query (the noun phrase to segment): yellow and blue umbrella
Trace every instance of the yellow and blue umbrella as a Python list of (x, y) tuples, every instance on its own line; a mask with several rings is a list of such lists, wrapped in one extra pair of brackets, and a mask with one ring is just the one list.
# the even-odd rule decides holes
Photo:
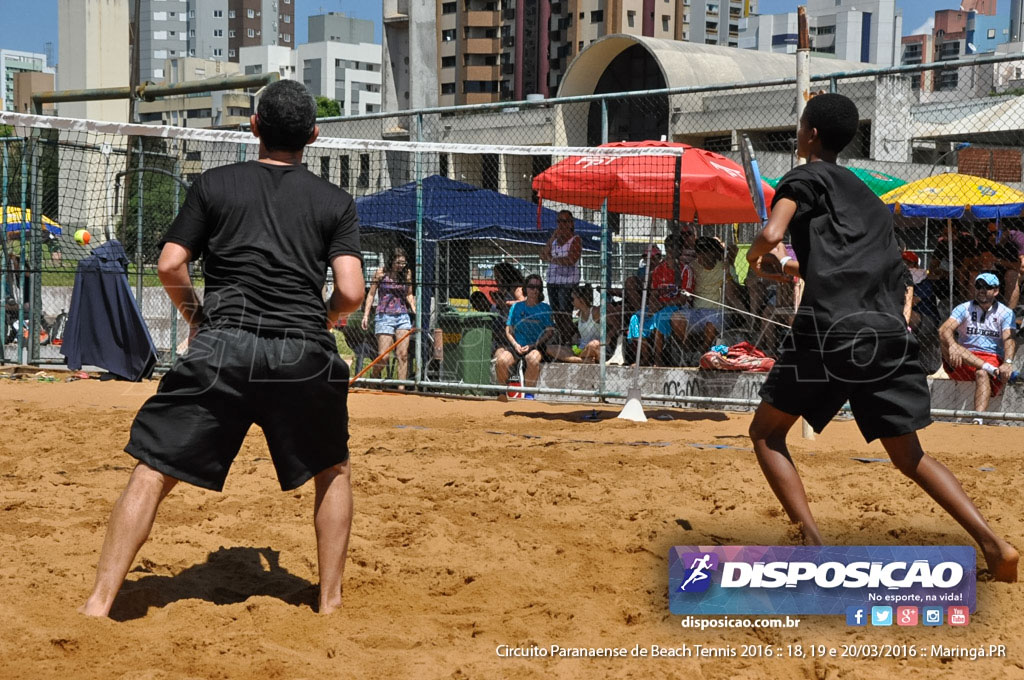
[[(24, 210), (24, 218), (20, 207), (8, 206), (6, 212), (6, 232), (19, 232), (23, 227), (27, 230), (31, 229), (32, 215), (31, 209)], [(60, 235), (62, 232), (61, 226), (55, 221), (48, 217), (43, 215), (41, 219), (43, 229), (55, 235)]]
[(946, 173), (911, 182), (879, 197), (894, 211), (908, 217), (920, 217), (944, 219), (962, 218), (968, 210), (974, 217), (981, 219), (995, 219), (1018, 216), (1024, 212), (1024, 193), (1005, 185), (980, 177), (955, 173)]

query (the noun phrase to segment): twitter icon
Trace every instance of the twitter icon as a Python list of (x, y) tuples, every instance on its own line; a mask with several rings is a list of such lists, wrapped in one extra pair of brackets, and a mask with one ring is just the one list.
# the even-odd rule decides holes
[(871, 610), (871, 622), (873, 626), (892, 626), (892, 607), (886, 606), (874, 606)]

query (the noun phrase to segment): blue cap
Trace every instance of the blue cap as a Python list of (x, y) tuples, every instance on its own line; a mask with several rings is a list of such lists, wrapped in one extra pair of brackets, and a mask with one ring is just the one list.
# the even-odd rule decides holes
[(1000, 284), (998, 278), (994, 274), (990, 273), (981, 273), (976, 277), (975, 281), (982, 281), (988, 285), (994, 287), (998, 288)]

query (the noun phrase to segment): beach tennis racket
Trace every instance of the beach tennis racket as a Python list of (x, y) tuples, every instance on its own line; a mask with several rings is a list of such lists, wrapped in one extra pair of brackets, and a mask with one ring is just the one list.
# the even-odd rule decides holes
[(767, 218), (767, 208), (763, 188), (763, 184), (753, 146), (747, 134), (742, 134), (740, 144), (740, 150), (745, 176), (756, 213), (763, 224)]

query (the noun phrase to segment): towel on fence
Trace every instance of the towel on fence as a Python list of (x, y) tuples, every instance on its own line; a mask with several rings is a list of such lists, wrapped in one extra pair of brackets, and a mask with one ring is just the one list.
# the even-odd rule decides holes
[(720, 353), (713, 350), (706, 353), (701, 357), (700, 364), (701, 369), (758, 372), (769, 372), (774, 365), (775, 360), (766, 356), (763, 352), (747, 342), (741, 342), (729, 348), (728, 353), (724, 356)]

